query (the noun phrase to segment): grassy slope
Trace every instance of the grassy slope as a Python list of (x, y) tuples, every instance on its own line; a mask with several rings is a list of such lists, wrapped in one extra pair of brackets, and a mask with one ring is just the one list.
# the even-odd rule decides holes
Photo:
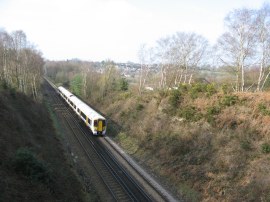
[(37, 103), (25, 96), (21, 94), (6, 90), (0, 90), (0, 146), (1, 150), (0, 155), (0, 174), (1, 178), (0, 183), (0, 201), (25, 201), (29, 202), (34, 201), (84, 201), (84, 193), (81, 185), (70, 168), (71, 167), (64, 156), (64, 152), (59, 141), (56, 137), (52, 123), (46, 108), (41, 104)]
[[(181, 95), (176, 108), (172, 108), (168, 96), (158, 92), (146, 94), (141, 98), (135, 98), (128, 93), (123, 93), (119, 95), (110, 95), (110, 99), (94, 104), (116, 122), (121, 130), (115, 137), (124, 148), (147, 165), (162, 177), (173, 183), (178, 191), (191, 201), (197, 201), (201, 200), (208, 201), (270, 201), (270, 135), (270, 110), (270, 93), (237, 94), (231, 95), (215, 94), (210, 97), (202, 93), (196, 99), (191, 99), (189, 94)], [(110, 126), (108, 134), (116, 133)]]

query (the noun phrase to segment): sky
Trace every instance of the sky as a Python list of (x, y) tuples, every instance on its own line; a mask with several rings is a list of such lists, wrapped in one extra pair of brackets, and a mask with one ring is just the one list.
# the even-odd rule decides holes
[(224, 32), (224, 18), (230, 11), (240, 8), (250, 8), (259, 9), (265, 2), (270, 3), (270, 0), (0, 0), (0, 30), (3, 29), (9, 33), (16, 30), (23, 30), (26, 34), (29, 41), (35, 44), (36, 48), (43, 53), (43, 57), (49, 60), (64, 60), (76, 58), (91, 61), (100, 61), (108, 59), (118, 62), (128, 62), (126, 61), (138, 62), (138, 52), (141, 45), (146, 44), (153, 46), (158, 39), (172, 35), (177, 32), (194, 32), (205, 37), (209, 40), (210, 44), (214, 44), (219, 36)]

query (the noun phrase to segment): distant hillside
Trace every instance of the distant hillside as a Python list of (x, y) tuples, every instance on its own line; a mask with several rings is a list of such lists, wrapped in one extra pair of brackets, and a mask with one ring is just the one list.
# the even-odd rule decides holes
[(1, 150), (0, 155), (0, 191), (0, 201), (25, 201), (29, 202), (44, 201), (84, 201), (84, 193), (81, 185), (70, 168), (71, 167), (66, 160), (60, 141), (57, 138), (50, 117), (46, 108), (42, 103), (38, 103), (24, 95), (8, 89), (4, 90), (0, 89), (0, 146)]

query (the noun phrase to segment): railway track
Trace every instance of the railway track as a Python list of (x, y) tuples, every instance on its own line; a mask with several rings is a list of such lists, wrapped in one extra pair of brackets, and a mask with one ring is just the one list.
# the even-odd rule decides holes
[(148, 194), (129, 174), (105, 148), (101, 144), (97, 143), (97, 138), (90, 135), (90, 130), (86, 131), (87, 128), (82, 125), (80, 120), (76, 116), (76, 115), (63, 101), (56, 92), (53, 87), (48, 85), (47, 93), (50, 94), (51, 102), (54, 108), (65, 120), (66, 124), (70, 129), (80, 145), (83, 149), (89, 161), (95, 169), (100, 179), (100, 182), (104, 183), (106, 187), (112, 198), (116, 201), (154, 201)]

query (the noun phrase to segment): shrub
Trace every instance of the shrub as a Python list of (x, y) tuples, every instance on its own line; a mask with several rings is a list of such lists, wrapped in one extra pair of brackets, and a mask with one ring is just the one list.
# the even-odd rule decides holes
[(216, 115), (220, 113), (221, 112), (221, 108), (218, 106), (210, 106), (212, 107), (208, 107), (207, 110), (207, 114), (212, 115)]
[(214, 84), (207, 84), (206, 89), (207, 96), (211, 96), (217, 92), (217, 90)]
[(79, 75), (75, 75), (73, 79), (72, 79), (70, 83), (71, 91), (75, 94), (79, 96), (83, 95), (82, 94), (82, 90), (83, 82), (82, 76), (78, 74)]
[(208, 107), (207, 110), (206, 116), (207, 122), (213, 125), (214, 123), (215, 125), (215, 121), (213, 116), (218, 114), (222, 111), (221, 110), (220, 106), (210, 106), (212, 107)]
[(171, 106), (175, 108), (177, 108), (181, 102), (181, 92), (178, 90), (173, 90), (171, 93), (169, 100)]
[(122, 91), (127, 91), (129, 86), (129, 85), (128, 81), (124, 78), (121, 78), (119, 82), (119, 89)]
[(168, 92), (166, 90), (162, 89), (158, 91), (158, 94), (160, 98), (168, 97), (167, 96)]
[(1, 83), (1, 87), (6, 90), (7, 88), (8, 90), (8, 85), (6, 81), (2, 80)]
[(141, 104), (137, 104), (136, 109), (137, 111), (141, 111), (144, 107), (145, 106)]
[(222, 99), (224, 100), (221, 100), (220, 104), (223, 106), (231, 106), (236, 104), (239, 100), (238, 96), (234, 95), (227, 95)]
[(188, 106), (179, 111), (179, 116), (186, 119), (186, 120), (191, 121), (197, 121), (201, 119), (202, 117), (202, 115), (196, 111), (198, 110), (193, 106)]
[(47, 165), (43, 162), (37, 159), (35, 155), (28, 149), (26, 148), (21, 148), (23, 149), (18, 149), (15, 155), (14, 159), (14, 163), (15, 171), (22, 174), (27, 177), (34, 181), (38, 181), (47, 184), (51, 181), (51, 177), (49, 169)]
[(179, 84), (178, 89), (179, 91), (183, 93), (188, 92), (188, 85), (186, 84)]
[(121, 100), (125, 100), (133, 95), (130, 93), (132, 92), (126, 91), (119, 94), (119, 99)]
[(199, 95), (199, 93), (206, 93), (207, 96), (211, 96), (217, 92), (217, 90), (214, 84), (209, 84), (197, 83), (193, 85), (192, 85), (189, 91), (189, 93), (192, 99), (196, 99)]
[(270, 153), (270, 144), (266, 143), (265, 143), (263, 144), (262, 144), (261, 148), (263, 153)]
[(206, 92), (207, 86), (205, 84), (199, 83), (197, 83), (193, 85), (192, 86), (189, 91), (190, 96), (193, 100), (194, 99), (198, 98), (199, 93), (202, 92)]
[(262, 113), (264, 116), (269, 115), (270, 115), (270, 110), (268, 110), (265, 104), (261, 103), (258, 105), (258, 108), (261, 114)]
[(227, 84), (223, 84), (221, 87), (223, 94), (227, 95), (230, 91), (229, 90), (229, 86)]

